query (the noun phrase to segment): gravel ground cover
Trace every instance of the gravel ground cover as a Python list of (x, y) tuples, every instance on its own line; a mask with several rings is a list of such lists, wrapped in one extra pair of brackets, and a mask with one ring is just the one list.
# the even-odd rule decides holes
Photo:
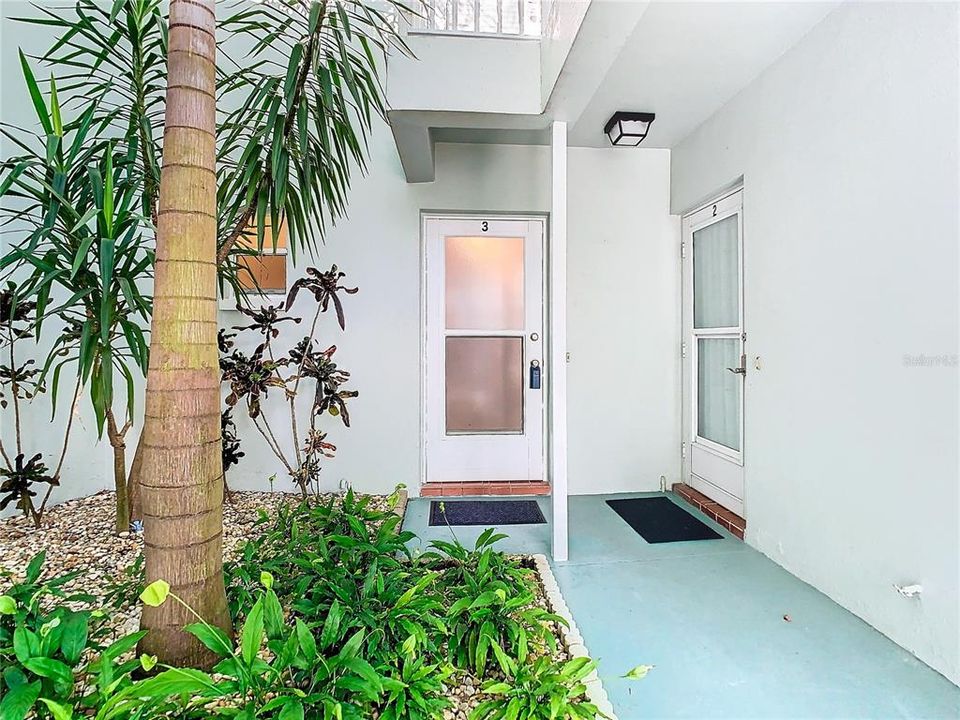
[[(126, 577), (142, 551), (142, 535), (134, 532), (114, 533), (114, 497), (112, 492), (104, 491), (88, 497), (69, 501), (49, 509), (40, 528), (35, 528), (32, 522), (19, 516), (0, 520), (0, 569), (20, 578), (31, 558), (41, 551), (46, 551), (45, 574), (53, 577), (76, 571), (81, 573), (63, 589), (68, 592), (85, 592), (102, 600), (111, 587)], [(224, 552), (225, 562), (238, 555), (245, 541), (256, 538), (257, 523), (261, 510), (272, 515), (283, 502), (299, 502), (300, 496), (296, 493), (239, 491), (231, 493), (231, 499), (224, 502)], [(487, 697), (480, 690), (481, 680), (461, 671), (450, 679), (447, 694), (454, 706), (444, 711), (444, 720), (466, 720), (471, 710)], [(140, 614), (140, 604), (129, 604), (111, 616), (111, 624), (118, 636), (138, 630)], [(551, 609), (538, 574), (534, 602), (543, 609)], [(558, 640), (555, 660), (569, 659), (558, 627), (551, 627)], [(389, 508), (389, 496), (370, 496), (370, 509), (385, 510)], [(536, 566), (530, 558), (515, 555), (531, 570)], [(0, 594), (10, 582), (0, 575)], [(318, 502), (328, 502), (332, 495), (319, 496)], [(483, 680), (499, 675), (495, 672)]]

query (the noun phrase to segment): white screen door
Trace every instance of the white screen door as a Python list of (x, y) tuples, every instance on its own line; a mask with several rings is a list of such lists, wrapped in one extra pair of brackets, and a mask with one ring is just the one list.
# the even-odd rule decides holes
[(425, 477), (427, 482), (468, 481), (522, 481), (543, 479), (543, 421), (546, 373), (544, 366), (543, 307), (543, 250), (544, 224), (542, 220), (425, 219), (426, 343), (425, 393), (426, 397)]
[(728, 509), (743, 516), (744, 480), (744, 389), (746, 370), (743, 316), (742, 227), (742, 191), (737, 191), (683, 218), (684, 320), (683, 360), (685, 397), (689, 400), (684, 409), (685, 451), (685, 473), (691, 485)]

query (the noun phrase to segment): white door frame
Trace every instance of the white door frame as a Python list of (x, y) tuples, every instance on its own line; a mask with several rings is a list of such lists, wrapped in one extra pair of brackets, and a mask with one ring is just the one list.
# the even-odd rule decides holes
[[(548, 428), (547, 401), (552, 383), (551, 358), (548, 351), (553, 321), (547, 309), (547, 279), (546, 258), (549, 241), (547, 231), (547, 216), (542, 213), (512, 213), (492, 212), (487, 214), (448, 212), (422, 212), (421, 216), (420, 259), (421, 264), (420, 279), (421, 320), (420, 337), (420, 380), (421, 388), (420, 437), (420, 462), (419, 481), (420, 487), (427, 482), (427, 456), (428, 414), (431, 410), (428, 383), (428, 325), (431, 310), (428, 301), (428, 225), (431, 221), (478, 222), (488, 221), (492, 223), (504, 221), (535, 222), (541, 225), (542, 250), (540, 268), (542, 280), (543, 337), (539, 339), (541, 369), (541, 393), (543, 399), (540, 410), (543, 479), (549, 481), (548, 448), (550, 442)], [(527, 367), (525, 363), (524, 368), (526, 382)]]
[[(681, 232), (682, 284), (682, 377), (683, 381), (682, 476), (684, 481), (722, 505), (745, 517), (745, 469), (744, 465), (746, 376), (741, 376), (740, 409), (740, 449), (736, 451), (698, 435), (697, 394), (695, 390), (698, 346), (697, 337), (730, 337), (739, 339), (741, 354), (745, 352), (743, 221), (742, 184), (726, 191), (683, 216)], [(693, 255), (692, 238), (695, 231), (738, 214), (738, 281), (740, 294), (738, 304), (738, 327), (693, 330)], [(705, 470), (699, 476), (694, 468), (695, 464)], [(739, 488), (739, 497), (730, 489)], [(702, 475), (711, 475), (709, 483)]]

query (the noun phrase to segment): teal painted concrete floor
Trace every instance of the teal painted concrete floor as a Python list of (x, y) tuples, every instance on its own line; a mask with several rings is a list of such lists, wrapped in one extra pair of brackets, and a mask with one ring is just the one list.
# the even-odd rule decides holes
[[(620, 720), (643, 720), (653, 718), (787, 718), (960, 719), (960, 689), (865, 623), (689, 507), (683, 506), (724, 536), (721, 540), (648, 544), (605, 504), (606, 498), (646, 496), (635, 494), (610, 496), (575, 496), (570, 498), (570, 560), (551, 565), (592, 657), (598, 659), (601, 678)], [(549, 554), (549, 524), (502, 527), (511, 536), (499, 546), (505, 551)], [(450, 539), (450, 529), (428, 527), (429, 498), (410, 500), (404, 527), (418, 534), (423, 544), (432, 538)], [(619, 677), (639, 663), (656, 666), (643, 681), (627, 681)], [(460, 541), (470, 547), (483, 528), (456, 527)], [(549, 520), (549, 498), (538, 498)]]

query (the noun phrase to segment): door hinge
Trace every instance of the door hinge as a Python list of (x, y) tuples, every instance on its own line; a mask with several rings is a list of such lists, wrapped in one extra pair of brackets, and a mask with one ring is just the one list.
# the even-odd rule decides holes
[(681, 259), (685, 259), (686, 257), (686, 244), (685, 242), (681, 242), (680, 247), (680, 253)]
[(686, 443), (682, 441), (681, 446), (681, 458), (684, 459), (686, 458)]
[(681, 356), (682, 358), (686, 358), (687, 354), (687, 343), (682, 341), (680, 349), (681, 349)]

